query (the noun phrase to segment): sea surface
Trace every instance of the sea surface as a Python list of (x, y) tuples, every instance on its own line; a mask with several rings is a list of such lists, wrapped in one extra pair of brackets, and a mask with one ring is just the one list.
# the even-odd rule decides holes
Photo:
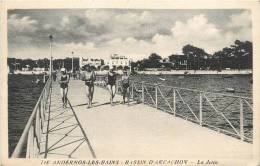
[[(170, 98), (169, 104), (172, 104), (171, 92), (171, 88), (163, 88), (163, 85), (200, 90), (217, 93), (223, 93), (229, 95), (235, 95), (248, 97), (252, 97), (252, 88), (251, 75), (231, 75), (227, 76), (215, 75), (187, 75), (183, 76), (169, 75), (162, 75), (158, 76), (154, 75), (138, 75), (131, 77), (131, 80), (141, 83), (142, 81), (153, 84), (156, 83), (161, 85), (162, 92), (166, 97)], [(22, 133), (26, 123), (40, 95), (42, 89), (44, 85), (37, 85), (33, 82), (36, 78), (36, 76), (30, 75), (9, 75), (8, 80), (8, 121), (9, 155), (12, 153)], [(223, 111), (226, 116), (234, 123), (235, 127), (239, 126), (239, 109), (237, 108), (239, 105), (239, 100), (234, 101), (234, 98), (230, 97), (226, 97), (222, 95), (218, 96), (209, 94), (208, 99), (216, 104), (216, 108), (220, 110), (224, 109)], [(209, 104), (204, 100), (203, 117), (205, 117), (205, 122), (210, 115), (208, 122), (223, 128), (228, 128), (226, 122), (220, 117), (213, 114), (215, 110), (209, 110)], [(181, 91), (180, 89), (179, 93), (187, 103), (190, 103), (190, 106), (198, 116), (198, 101), (199, 97), (197, 92)], [(248, 136), (252, 135), (252, 112), (249, 111), (245, 103), (245, 129)], [(176, 112), (182, 114), (187, 114), (188, 117), (192, 117), (191, 112), (187, 111), (187, 108), (182, 110), (183, 106), (178, 98), (179, 102), (176, 106), (180, 112)], [(170, 110), (163, 100), (161, 95), (159, 101), (159, 107)], [(152, 88), (147, 87), (150, 94), (154, 99), (154, 92)], [(226, 92), (226, 88), (234, 88), (234, 93)], [(151, 102), (148, 96), (145, 99), (147, 103)], [(228, 105), (233, 102), (235, 104)]]
[(38, 85), (34, 82), (37, 76), (33, 75), (9, 75), (8, 78), (8, 130), (9, 152), (9, 156), (10, 156), (14, 149), (21, 135), (26, 124), (39, 97), (44, 85), (42, 84)]
[[(223, 93), (242, 96), (248, 97), (252, 97), (252, 82), (249, 81), (253, 78), (252, 77), (251, 75), (180, 75), (182, 76), (174, 75), (159, 75), (161, 76), (153, 75), (137, 75), (132, 78), (135, 81), (139, 81), (139, 82), (143, 81), (147, 83), (156, 83), (169, 86), (185, 88), (191, 89), (195, 89), (203, 91), (213, 92), (218, 93)], [(232, 88), (235, 90), (234, 93), (230, 93), (226, 92), (226, 88)]]

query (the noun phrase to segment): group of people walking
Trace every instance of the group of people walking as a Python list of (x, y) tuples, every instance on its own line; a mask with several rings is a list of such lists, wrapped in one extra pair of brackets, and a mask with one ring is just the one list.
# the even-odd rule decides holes
[[(94, 71), (91, 67), (90, 65), (85, 65), (82, 69), (81, 76), (81, 80), (85, 82), (85, 84), (86, 96), (88, 100), (87, 107), (88, 108), (92, 107), (94, 92), (94, 83), (96, 79), (96, 75)], [(110, 94), (110, 104), (113, 105), (114, 99), (116, 92), (117, 74), (114, 70), (114, 68), (111, 68), (105, 78), (106, 85)], [(69, 74), (67, 73), (65, 68), (61, 68), (61, 73), (59, 81), (61, 94), (62, 97), (63, 107), (67, 107), (67, 101), (68, 85), (70, 78)], [(123, 99), (123, 103), (126, 103), (126, 97), (129, 104), (129, 77), (127, 71), (128, 70), (124, 70), (120, 82), (121, 82)]]

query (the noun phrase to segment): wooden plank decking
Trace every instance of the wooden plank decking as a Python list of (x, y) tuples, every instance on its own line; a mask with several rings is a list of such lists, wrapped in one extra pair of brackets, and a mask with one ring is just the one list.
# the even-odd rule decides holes
[[(95, 87), (94, 100), (93, 108), (87, 109), (84, 82), (77, 80), (71, 80), (69, 86), (68, 98), (69, 98), (72, 108), (62, 108), (61, 97), (59, 93), (59, 87), (57, 83), (53, 84), (50, 109), (50, 116), (48, 140), (48, 158), (65, 158), (69, 157), (74, 158), (140, 158), (164, 158), (212, 158), (233, 159), (237, 158), (246, 160), (252, 158), (252, 144), (246, 143), (234, 138), (224, 135), (182, 119), (168, 114), (145, 105), (131, 102), (129, 106), (121, 104), (122, 97), (118, 95), (115, 98), (116, 103), (113, 107), (109, 103), (109, 94), (107, 90), (99, 87)], [(47, 143), (43, 140), (42, 147)], [(45, 131), (47, 131), (47, 125), (45, 125)], [(43, 151), (41, 157), (45, 156)]]

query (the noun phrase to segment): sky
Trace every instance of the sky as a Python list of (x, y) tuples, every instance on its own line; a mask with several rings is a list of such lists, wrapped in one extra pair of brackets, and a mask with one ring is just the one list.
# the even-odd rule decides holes
[(107, 59), (112, 54), (117, 54), (126, 56), (134, 60), (146, 58), (152, 53), (156, 53), (160, 55), (164, 58), (172, 54), (182, 54), (182, 47), (187, 44), (202, 48), (207, 52), (211, 54), (233, 44), (236, 39), (243, 41), (252, 41), (252, 31), (251, 14), (250, 10), (236, 9), (214, 9), (208, 10), (188, 9), (190, 10), (174, 9), (169, 10), (163, 9), (144, 10), (138, 9), (40, 9), (21, 9), (17, 10), (8, 10), (8, 57), (37, 59), (50, 57), (49, 42), (49, 36), (51, 33), (54, 37), (53, 44), (53, 54), (54, 58), (63, 58), (71, 56), (72, 50), (75, 57), (98, 58)]

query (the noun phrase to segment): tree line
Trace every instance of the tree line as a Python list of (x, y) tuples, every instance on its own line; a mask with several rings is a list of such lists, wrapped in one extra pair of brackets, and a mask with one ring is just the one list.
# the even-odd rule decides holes
[(198, 70), (211, 70), (234, 69), (252, 69), (252, 43), (249, 41), (244, 41), (236, 40), (233, 44), (228, 47), (223, 48), (223, 49), (212, 54), (207, 53), (204, 49), (188, 44), (183, 47), (182, 50), (183, 54), (181, 55), (173, 54), (164, 59), (159, 55), (153, 52), (148, 58), (134, 62), (132, 62), (132, 67), (140, 70), (144, 70), (148, 68), (162, 68), (174, 69), (179, 70), (177, 69)]
[[(163, 59), (159, 54), (155, 53), (151, 53), (149, 57), (135, 62), (131, 62), (131, 69), (144, 70), (148, 68), (183, 70), (183, 69), (192, 70), (220, 70), (229, 68), (230, 69), (252, 69), (252, 54), (253, 56), (252, 47), (252, 42), (248, 41), (244, 41), (236, 40), (233, 44), (228, 47), (223, 48), (223, 49), (212, 54), (208, 54), (204, 49), (188, 44), (183, 47), (182, 50), (183, 54), (179, 55), (173, 54)], [(23, 68), (27, 68), (31, 70), (37, 67), (42, 68), (49, 69), (50, 60), (47, 58), (35, 60), (29, 59), (24, 59), (8, 58), (8, 65), (11, 70), (20, 70)], [(53, 59), (53, 69), (56, 70), (64, 66), (68, 70), (72, 70), (72, 58), (67, 58), (63, 59)], [(74, 70), (79, 70), (79, 58), (74, 57), (73, 62)]]
[[(24, 59), (8, 58), (7, 62), (10, 69), (11, 70), (22, 70), (22, 68), (27, 68), (30, 70), (32, 70), (34, 68), (44, 68), (47, 70), (49, 69), (50, 61), (48, 58), (40, 59), (36, 60), (28, 59)], [(72, 58), (67, 58), (63, 59), (54, 59), (53, 62), (53, 69), (56, 70), (62, 68), (60, 67), (64, 67), (68, 70), (71, 70), (72, 68)], [(73, 66), (74, 70), (79, 70), (79, 58), (74, 57), (73, 60)]]

